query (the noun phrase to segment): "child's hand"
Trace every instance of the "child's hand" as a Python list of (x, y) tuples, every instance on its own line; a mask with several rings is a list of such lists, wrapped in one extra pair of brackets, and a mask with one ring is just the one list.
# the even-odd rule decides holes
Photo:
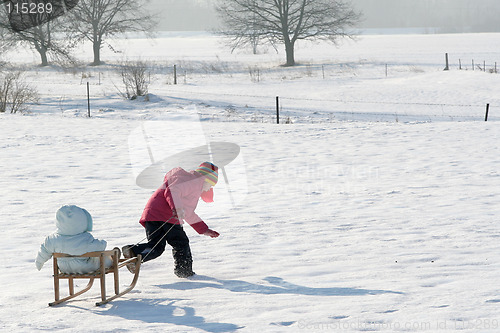
[(204, 233), (204, 235), (209, 236), (212, 238), (217, 238), (220, 234), (217, 232), (213, 230), (209, 229)]

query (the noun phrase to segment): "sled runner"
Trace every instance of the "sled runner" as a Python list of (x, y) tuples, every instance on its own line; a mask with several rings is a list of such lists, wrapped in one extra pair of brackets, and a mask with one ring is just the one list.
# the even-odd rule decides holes
[[(95, 279), (100, 279), (101, 291), (101, 301), (96, 303), (96, 307), (105, 304), (131, 291), (135, 286), (137, 282), (139, 274), (141, 262), (141, 256), (125, 259), (120, 259), (120, 250), (116, 248), (114, 250), (94, 252), (89, 252), (79, 256), (70, 255), (62, 253), (53, 253), (54, 279), (55, 302), (48, 303), (50, 307), (61, 303), (83, 294), (91, 288)], [(68, 274), (60, 272), (57, 262), (59, 258), (68, 258), (68, 257), (91, 258), (99, 258), (100, 262), (100, 269), (91, 273), (79, 274)], [(135, 270), (132, 282), (124, 291), (119, 292), (119, 269), (135, 261)], [(106, 298), (106, 290), (105, 275), (113, 272), (115, 293), (112, 297)], [(69, 287), (69, 296), (60, 299), (59, 287), (61, 279), (67, 279)], [(83, 289), (75, 293), (74, 288), (74, 279), (89, 279), (87, 286)], [(105, 257), (112, 257), (112, 264), (110, 268), (105, 268)]]

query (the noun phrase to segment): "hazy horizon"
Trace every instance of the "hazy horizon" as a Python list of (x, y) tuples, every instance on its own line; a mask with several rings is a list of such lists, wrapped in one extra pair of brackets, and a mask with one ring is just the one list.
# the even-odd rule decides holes
[[(362, 29), (409, 29), (413, 28), (428, 29), (428, 32), (500, 32), (500, 21), (497, 17), (500, 12), (500, 1), (496, 0), (423, 0), (419, 1), (409, 0), (352, 0), (353, 7), (357, 10), (363, 12), (363, 19), (357, 28)], [(156, 30), (173, 31), (209, 31), (215, 29), (219, 23), (214, 7), (214, 2), (206, 0), (151, 0), (148, 4), (149, 11), (159, 15), (160, 20)]]

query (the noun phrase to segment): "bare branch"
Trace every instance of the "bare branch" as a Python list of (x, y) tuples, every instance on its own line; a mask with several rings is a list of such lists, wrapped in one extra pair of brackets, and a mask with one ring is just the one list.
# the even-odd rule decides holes
[(360, 18), (360, 13), (355, 12), (348, 3), (341, 0), (219, 0), (219, 4), (216, 8), (224, 26), (219, 32), (228, 38), (228, 42), (232, 49), (250, 44), (257, 38), (266, 42), (273, 43), (280, 42), (284, 44), (287, 55), (287, 65), (294, 65), (293, 51), (295, 42), (300, 39), (320, 39), (333, 42), (342, 37), (351, 37), (352, 33), (346, 30), (359, 22)]
[(135, 31), (150, 33), (156, 22), (155, 17), (146, 13), (143, 9), (144, 7), (144, 1), (136, 0), (80, 0), (75, 9), (70, 12), (72, 17), (72, 29), (74, 32), (74, 38), (78, 40), (86, 40), (91, 41), (93, 45), (94, 59), (93, 64), (98, 65), (101, 63), (100, 52), (105, 39), (121, 33)]

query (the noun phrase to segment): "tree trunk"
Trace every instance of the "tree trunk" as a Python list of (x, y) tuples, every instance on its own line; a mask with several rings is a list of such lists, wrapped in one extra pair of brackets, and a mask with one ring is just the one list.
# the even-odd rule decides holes
[(92, 64), (94, 66), (102, 65), (101, 64), (100, 55), (101, 45), (101, 41), (99, 40), (94, 39), (93, 46), (93, 50), (94, 60)]
[(35, 42), (35, 48), (39, 54), (41, 58), (41, 62), (40, 66), (45, 67), (43, 66), (48, 66), (47, 47), (39, 43)]
[(285, 40), (286, 61), (285, 67), (286, 66), (293, 66), (295, 65), (294, 54), (294, 44), (293, 42), (289, 40)]
[(253, 54), (256, 55), (258, 51), (258, 48), (259, 38), (255, 36), (252, 36), (251, 42), (252, 41)]
[(48, 62), (47, 51), (45, 48), (43, 48), (39, 50), (39, 51), (41, 58), (41, 66), (46, 67), (44, 66), (48, 66)]

